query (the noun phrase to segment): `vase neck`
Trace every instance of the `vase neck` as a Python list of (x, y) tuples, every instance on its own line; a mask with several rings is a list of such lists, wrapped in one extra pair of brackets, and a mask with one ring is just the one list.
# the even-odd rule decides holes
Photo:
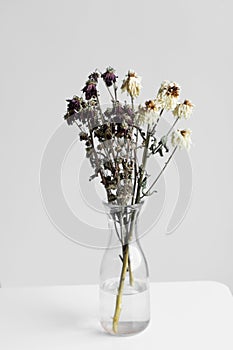
[(109, 227), (111, 230), (112, 235), (111, 240), (111, 245), (118, 244), (124, 245), (129, 244), (137, 239), (137, 228), (138, 218), (142, 205), (142, 203), (134, 205), (126, 206), (116, 205), (112, 205), (104, 202), (105, 209), (106, 215), (107, 213)]

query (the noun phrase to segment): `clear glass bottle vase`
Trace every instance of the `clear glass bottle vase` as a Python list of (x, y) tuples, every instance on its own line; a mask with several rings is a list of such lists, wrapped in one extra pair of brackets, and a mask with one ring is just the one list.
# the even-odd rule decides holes
[(100, 322), (102, 326), (108, 333), (121, 336), (128, 335), (132, 335), (140, 332), (146, 328), (149, 323), (150, 317), (149, 276), (148, 266), (138, 238), (138, 233), (137, 228), (139, 215), (142, 204), (137, 204), (130, 206), (115, 205), (104, 203), (109, 225), (110, 235), (109, 243), (103, 257), (100, 269)]

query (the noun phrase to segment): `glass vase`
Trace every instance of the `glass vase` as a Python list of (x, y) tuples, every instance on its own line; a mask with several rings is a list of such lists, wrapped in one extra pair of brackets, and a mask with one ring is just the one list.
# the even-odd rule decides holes
[(100, 322), (105, 331), (113, 335), (123, 336), (132, 335), (141, 332), (148, 326), (150, 318), (149, 276), (147, 263), (138, 238), (138, 220), (142, 204), (137, 204), (130, 206), (115, 205), (104, 203), (105, 210), (108, 218), (108, 224), (110, 232), (110, 236), (108, 245), (103, 257), (100, 269)]

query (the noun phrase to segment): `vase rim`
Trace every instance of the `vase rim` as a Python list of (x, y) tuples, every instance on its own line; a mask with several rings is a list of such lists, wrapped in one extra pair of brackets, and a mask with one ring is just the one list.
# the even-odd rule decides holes
[(130, 208), (134, 209), (141, 208), (144, 203), (144, 201), (141, 201), (140, 203), (124, 205), (118, 204), (114, 204), (104, 201), (102, 201), (102, 202), (105, 207), (117, 209), (126, 208)]

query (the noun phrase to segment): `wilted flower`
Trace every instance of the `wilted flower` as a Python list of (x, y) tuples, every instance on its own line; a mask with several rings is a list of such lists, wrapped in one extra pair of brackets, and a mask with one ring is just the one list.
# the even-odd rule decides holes
[(117, 75), (116, 77), (115, 72), (115, 71), (112, 67), (108, 67), (106, 70), (101, 76), (103, 79), (105, 83), (108, 87), (112, 86), (112, 84), (116, 82)]
[[(107, 197), (109, 202), (115, 201), (124, 205), (137, 203), (144, 197), (151, 193), (146, 181), (147, 177), (146, 166), (147, 158), (158, 155), (163, 156), (165, 152), (169, 152), (167, 140), (172, 133), (171, 142), (175, 148), (182, 148), (189, 149), (191, 144), (190, 129), (171, 131), (178, 120), (176, 120), (164, 136), (157, 136), (157, 125), (164, 110), (171, 111), (176, 119), (184, 118), (188, 119), (192, 112), (194, 105), (188, 100), (179, 101), (180, 87), (173, 81), (163, 81), (154, 99), (148, 100), (137, 108), (134, 104), (134, 98), (139, 96), (141, 89), (141, 79), (134, 71), (130, 70), (123, 80), (121, 88), (122, 92), (126, 91), (131, 99), (122, 103), (117, 97), (115, 84), (118, 78), (113, 68), (109, 66), (102, 74), (96, 70), (90, 74), (82, 90), (83, 94), (82, 98), (77, 96), (67, 100), (67, 112), (64, 118), (69, 125), (75, 124), (80, 129), (79, 138), (85, 145), (86, 154), (94, 171), (92, 178), (99, 176), (106, 190)], [(110, 108), (105, 109), (100, 106), (98, 84), (103, 82), (111, 96), (111, 104)], [(156, 183), (160, 176), (156, 177)], [(111, 93), (112, 88), (115, 93)]]
[(98, 82), (99, 74), (99, 73), (95, 71), (95, 72), (92, 73), (88, 76), (89, 80), (94, 80), (92, 81)]
[(138, 97), (140, 93), (141, 89), (141, 78), (137, 76), (137, 74), (133, 71), (129, 70), (128, 74), (122, 84), (121, 88), (122, 92), (127, 91), (129, 95), (133, 98)]
[(147, 124), (151, 127), (157, 120), (159, 117), (159, 109), (156, 103), (156, 101), (152, 100), (150, 100), (145, 102), (145, 106), (141, 106), (141, 104), (138, 109), (138, 113), (136, 119), (136, 123), (139, 125)]
[(158, 108), (154, 100), (149, 100), (145, 102), (146, 109), (149, 111), (151, 111), (158, 112)]
[(171, 142), (174, 147), (178, 146), (180, 149), (184, 148), (188, 150), (189, 150), (192, 142), (191, 141), (191, 131), (190, 129), (186, 129), (182, 130), (178, 129), (178, 130), (172, 132), (171, 138)]
[(177, 104), (174, 110), (173, 111), (173, 115), (176, 117), (180, 118), (185, 117), (183, 118), (188, 119), (190, 116), (193, 110), (194, 105), (188, 100), (186, 100), (182, 103)]
[(94, 97), (97, 97), (97, 87), (96, 89), (97, 82), (93, 79), (91, 79), (87, 81), (85, 86), (82, 90), (85, 94), (86, 101), (87, 100), (89, 100)]
[(78, 97), (79, 96), (75, 96), (71, 99), (67, 99), (66, 101), (68, 102), (67, 108), (67, 112), (64, 117), (65, 120), (67, 121), (68, 125), (72, 125), (78, 118), (78, 113), (84, 106), (85, 108), (85, 103), (82, 98)]
[(75, 112), (79, 112), (81, 110), (83, 103), (83, 99), (78, 97), (79, 96), (75, 96), (71, 99), (67, 99), (66, 101), (68, 102), (67, 108), (67, 112), (71, 113), (71, 114)]
[(180, 88), (177, 83), (174, 82), (164, 81), (161, 85), (157, 95), (157, 99), (161, 102), (162, 106), (165, 110), (172, 110), (176, 107), (180, 93)]
[(80, 136), (80, 141), (84, 141), (83, 140), (87, 141), (88, 139), (88, 134), (87, 133), (82, 131), (81, 133), (80, 131), (79, 138)]

